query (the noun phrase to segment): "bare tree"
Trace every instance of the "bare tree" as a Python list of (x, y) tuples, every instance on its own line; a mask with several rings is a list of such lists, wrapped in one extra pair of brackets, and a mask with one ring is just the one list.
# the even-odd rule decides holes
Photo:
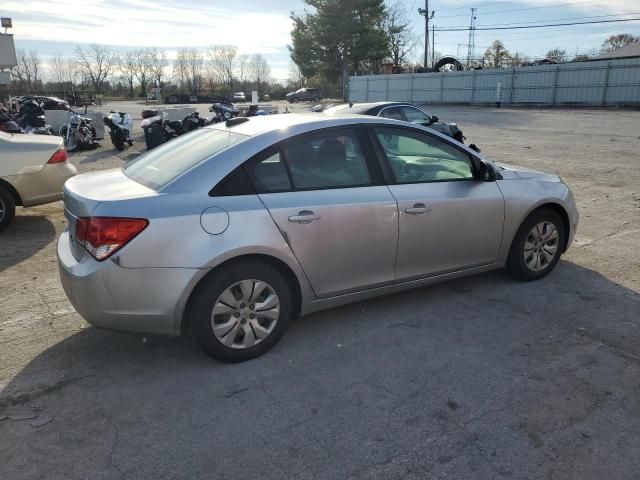
[(391, 58), (394, 65), (400, 67), (407, 65), (409, 62), (409, 58), (414, 50), (418, 42), (418, 37), (412, 33), (409, 21), (403, 4), (398, 1), (388, 7), (384, 21), (384, 28), (389, 39), (389, 48), (391, 52)]
[(305, 83), (305, 79), (297, 65), (292, 61), (290, 61), (289, 66), (289, 72), (288, 83), (291, 88), (299, 88), (304, 87)]
[(212, 71), (218, 81), (223, 84), (229, 87), (229, 91), (233, 90), (233, 77), (236, 55), (237, 57), (238, 47), (231, 45), (211, 45), (207, 50), (207, 54)]
[(268, 63), (264, 57), (260, 54), (255, 54), (251, 56), (250, 67), (250, 73), (251, 78), (257, 85), (257, 89), (260, 94), (262, 84), (267, 83), (269, 79), (271, 71), (270, 67)]
[(134, 82), (136, 75), (136, 59), (134, 51), (128, 51), (120, 57), (119, 70), (126, 82), (129, 88), (130, 97), (134, 98)]
[(629, 45), (629, 44), (640, 43), (640, 36), (635, 36), (631, 34), (620, 34), (616, 35), (612, 35), (605, 40), (602, 45), (602, 52), (610, 52), (619, 48)]
[(85, 48), (77, 45), (75, 53), (79, 68), (89, 81), (97, 94), (102, 93), (106, 79), (116, 71), (118, 64), (118, 55), (115, 51), (106, 46), (94, 43)]
[(546, 58), (557, 63), (561, 63), (565, 62), (567, 58), (566, 52), (567, 51), (559, 48), (555, 48), (547, 52), (546, 56), (544, 57)]
[(27, 51), (20, 49), (16, 52), (18, 65), (11, 70), (11, 73), (14, 80), (19, 86), (21, 88), (31, 89), (37, 87), (39, 80), (39, 75), (41, 71), (41, 61), (37, 51), (33, 50)]
[(238, 80), (244, 89), (245, 84), (248, 79), (249, 72), (250, 58), (248, 54), (242, 54), (237, 57), (235, 68), (235, 75)]
[(66, 70), (67, 66), (67, 60), (59, 53), (52, 55), (50, 60), (48, 69), (50, 77), (55, 83), (60, 84), (64, 84), (67, 80), (67, 74)]
[(140, 85), (142, 91), (146, 96), (146, 91), (147, 83), (151, 74), (152, 67), (151, 64), (151, 55), (149, 49), (140, 49), (133, 52), (134, 62), (134, 74)]
[(204, 60), (201, 52), (196, 49), (188, 49), (184, 48), (178, 51), (174, 65), (174, 74), (179, 80), (181, 87), (189, 91), (189, 93), (196, 95), (202, 88)]
[(496, 68), (501, 68), (504, 66), (509, 64), (511, 56), (510, 54), (501, 41), (497, 40), (492, 43), (492, 46), (485, 51), (484, 56), (484, 60), (489, 63), (489, 67)]
[(157, 48), (152, 48), (148, 50), (149, 58), (149, 72), (151, 76), (155, 81), (158, 87), (161, 87), (162, 80), (166, 74), (167, 69), (169, 65), (169, 61), (167, 57), (166, 52)]

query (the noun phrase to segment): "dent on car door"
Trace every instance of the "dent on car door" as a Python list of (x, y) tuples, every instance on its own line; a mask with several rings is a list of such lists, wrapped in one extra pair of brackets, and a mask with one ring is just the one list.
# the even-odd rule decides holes
[(400, 281), (490, 264), (496, 262), (502, 236), (504, 217), (504, 199), (496, 183), (475, 179), (471, 156), (438, 137), (429, 135), (409, 127), (405, 128), (380, 126), (373, 128), (373, 136), (388, 167), (390, 180), (389, 188), (397, 200), (399, 209), (399, 233), (396, 278)]
[(310, 282), (317, 296), (327, 297), (393, 282), (397, 236), (397, 204), (387, 187), (375, 178), (380, 174), (370, 170), (371, 159), (366, 160), (360, 137), (356, 130), (342, 128), (299, 136), (268, 152), (249, 165), (249, 173), (262, 201), (283, 234)]

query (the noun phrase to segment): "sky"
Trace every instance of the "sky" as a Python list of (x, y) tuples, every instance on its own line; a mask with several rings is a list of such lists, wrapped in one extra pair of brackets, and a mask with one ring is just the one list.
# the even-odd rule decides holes
[[(229, 43), (237, 45), (241, 53), (262, 53), (269, 62), (273, 79), (284, 81), (289, 75), (289, 55), (286, 47), (290, 40), (291, 23), (290, 12), (303, 12), (304, 0), (182, 0), (85, 0), (81, 2), (74, 0), (0, 0), (0, 16), (13, 18), (13, 33), (17, 48), (36, 49), (44, 60), (55, 54), (71, 55), (76, 45), (86, 43), (102, 43), (124, 50), (145, 47), (163, 47), (172, 58), (180, 47), (205, 47), (211, 44)], [(628, 18), (640, 18), (640, 0), (430, 0), (429, 9), (435, 11), (432, 23), (437, 28), (469, 26), (471, 7), (476, 7), (476, 26), (529, 22), (582, 21)], [(480, 55), (496, 39), (502, 40), (508, 50), (534, 58), (543, 56), (549, 50), (560, 46), (571, 55), (597, 49), (609, 35), (620, 33), (640, 34), (640, 21), (632, 22), (501, 31), (476, 31), (476, 55)], [(466, 56), (469, 31), (435, 32), (435, 50), (443, 54)], [(423, 56), (424, 18), (418, 15), (417, 9), (424, 6), (424, 0), (394, 0), (404, 4), (413, 32), (420, 40), (414, 54), (416, 60)]]

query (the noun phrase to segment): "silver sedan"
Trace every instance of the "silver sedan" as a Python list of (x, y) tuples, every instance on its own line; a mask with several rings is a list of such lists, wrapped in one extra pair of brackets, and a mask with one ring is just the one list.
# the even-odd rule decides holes
[(555, 175), (490, 162), (474, 151), (433, 130), (395, 120), (357, 116), (289, 115), (234, 119), (178, 137), (119, 169), (83, 174), (67, 181), (64, 190), (67, 229), (58, 241), (58, 260), (63, 287), (78, 312), (93, 325), (109, 329), (175, 335), (189, 330), (207, 354), (224, 361), (241, 361), (261, 355), (275, 345), (293, 318), (319, 310), (448, 279), (504, 267), (520, 280), (537, 280), (550, 273), (573, 240), (579, 217), (571, 190)]

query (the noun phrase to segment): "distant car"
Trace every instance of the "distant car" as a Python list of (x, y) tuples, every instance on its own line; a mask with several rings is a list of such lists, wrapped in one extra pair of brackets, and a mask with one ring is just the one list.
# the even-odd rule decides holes
[(400, 102), (374, 102), (372, 103), (351, 103), (332, 106), (323, 110), (323, 113), (330, 115), (341, 114), (361, 114), (405, 121), (411, 123), (431, 128), (453, 138), (463, 144), (465, 138), (462, 132), (459, 128), (456, 123), (448, 122), (442, 122), (436, 115), (432, 115), (413, 104)]
[(232, 101), (241, 103), (246, 102), (246, 97), (244, 92), (238, 92), (233, 94)]
[(316, 102), (322, 100), (322, 95), (317, 88), (302, 88), (296, 91), (286, 94), (286, 100), (291, 103), (302, 101), (314, 101)]
[(488, 161), (470, 148), (432, 129), (397, 121), (361, 115), (293, 114), (231, 119), (175, 138), (120, 168), (80, 175), (66, 182), (64, 192), (67, 227), (57, 245), (60, 280), (72, 304), (87, 321), (101, 328), (174, 335), (189, 331), (208, 354), (223, 361), (243, 361), (260, 355), (274, 346), (295, 316), (460, 276), (506, 267), (519, 280), (537, 280), (550, 273), (573, 240), (579, 215), (570, 189), (558, 176)]
[(40, 104), (44, 110), (69, 110), (70, 107), (68, 102), (64, 100), (57, 97), (39, 96), (31, 95), (24, 95), (26, 96), (15, 97), (11, 100), (20, 104), (21, 104), (29, 100), (34, 100)]
[(57, 201), (62, 199), (62, 188), (65, 181), (76, 174), (76, 168), (68, 161), (62, 138), (58, 136), (9, 134), (0, 131), (0, 231), (7, 227), (14, 217), (16, 206), (29, 207)]

